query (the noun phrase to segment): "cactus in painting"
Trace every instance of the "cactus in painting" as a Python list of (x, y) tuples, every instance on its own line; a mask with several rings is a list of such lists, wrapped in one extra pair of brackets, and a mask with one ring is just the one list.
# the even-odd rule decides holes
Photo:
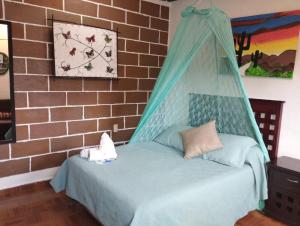
[[(235, 50), (236, 52), (238, 64), (239, 67), (242, 66), (242, 55), (244, 50), (248, 50), (250, 49), (251, 39), (251, 34), (247, 34), (246, 32), (243, 32), (240, 34), (236, 36), (238, 37), (234, 38), (234, 44), (236, 48)], [(246, 44), (245, 42), (246, 40)]]
[(251, 55), (251, 60), (253, 63), (253, 67), (256, 68), (258, 64), (258, 60), (262, 58), (263, 57), (263, 53), (258, 50), (256, 50), (254, 54), (253, 52)]

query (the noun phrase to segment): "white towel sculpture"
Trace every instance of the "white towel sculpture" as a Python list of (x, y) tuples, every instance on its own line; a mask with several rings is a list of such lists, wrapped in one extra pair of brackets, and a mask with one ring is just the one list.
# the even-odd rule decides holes
[(113, 141), (111, 139), (107, 133), (103, 133), (101, 137), (100, 144), (99, 148), (95, 148), (85, 149), (81, 151), (80, 156), (83, 158), (88, 158), (90, 162), (91, 161), (97, 161), (104, 162), (109, 160), (113, 160), (117, 158), (117, 155)]

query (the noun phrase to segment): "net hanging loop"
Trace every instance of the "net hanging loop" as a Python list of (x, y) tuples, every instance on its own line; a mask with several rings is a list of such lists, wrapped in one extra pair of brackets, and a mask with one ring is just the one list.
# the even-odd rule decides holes
[(208, 2), (211, 9), (213, 6), (213, 1), (211, 0), (194, 0), (193, 4), (191, 5), (194, 6), (200, 1), (200, 4), (206, 1), (207, 2)]

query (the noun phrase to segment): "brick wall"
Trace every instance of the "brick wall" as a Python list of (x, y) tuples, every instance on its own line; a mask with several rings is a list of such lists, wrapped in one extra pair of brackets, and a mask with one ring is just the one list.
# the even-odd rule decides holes
[[(11, 0), (1, 0), (0, 16), (2, 19), (12, 21), (13, 38), (15, 93), (16, 105), (17, 143), (9, 145), (0, 145), (0, 177), (23, 173), (58, 166), (69, 156), (77, 153), (82, 147), (91, 146), (98, 144), (100, 135), (105, 131), (109, 133), (117, 144), (123, 144), (130, 138), (139, 120), (154, 84), (167, 51), (169, 16), (169, 11), (168, 7), (138, 0)], [(74, 79), (54, 78), (53, 73), (53, 48), (51, 22), (46, 18), (52, 18), (52, 16), (56, 19), (117, 30), (120, 32), (118, 43), (118, 70), (119, 80), (83, 79)], [(114, 123), (118, 124), (120, 130), (116, 133), (111, 132)]]

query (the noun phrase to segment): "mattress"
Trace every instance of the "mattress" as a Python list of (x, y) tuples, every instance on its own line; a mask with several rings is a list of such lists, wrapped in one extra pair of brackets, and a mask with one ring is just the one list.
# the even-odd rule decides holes
[(138, 144), (129, 144), (117, 148), (118, 157), (116, 161), (102, 165), (74, 156), (65, 161), (51, 183), (56, 192), (65, 190), (67, 195), (76, 200), (86, 207), (94, 217), (106, 226), (233, 226), (237, 220), (258, 207), (259, 200), (266, 199), (267, 193), (263, 157), (259, 149), (255, 147), (248, 154), (246, 164), (241, 168), (235, 168), (199, 158), (184, 160), (182, 152), (154, 142)]

